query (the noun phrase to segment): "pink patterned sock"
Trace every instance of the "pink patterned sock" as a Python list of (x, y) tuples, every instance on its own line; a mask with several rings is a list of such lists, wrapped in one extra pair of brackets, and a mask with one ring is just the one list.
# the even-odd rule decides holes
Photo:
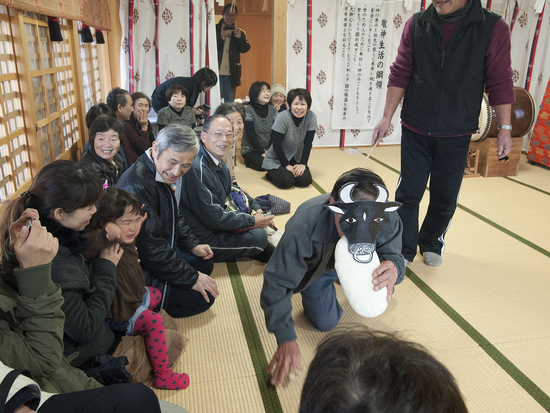
[(152, 287), (148, 286), (146, 287), (149, 291), (150, 295), (150, 301), (149, 310), (153, 310), (160, 302), (162, 298), (162, 295), (159, 289)]
[(179, 390), (189, 387), (189, 377), (186, 373), (181, 374), (173, 372), (169, 366), (167, 347), (163, 321), (161, 316), (156, 313), (146, 309), (137, 319), (134, 326), (134, 334), (146, 333), (145, 339), (147, 352), (155, 374), (155, 385), (159, 388)]

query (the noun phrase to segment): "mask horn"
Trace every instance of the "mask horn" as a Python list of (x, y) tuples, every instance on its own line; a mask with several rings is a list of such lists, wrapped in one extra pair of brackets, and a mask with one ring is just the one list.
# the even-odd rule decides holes
[(377, 187), (378, 195), (375, 201), (373, 202), (379, 202), (384, 203), (387, 201), (389, 194), (386, 188), (382, 186), (376, 185), (375, 184), (376, 189)]
[(357, 184), (357, 183), (353, 182), (352, 183), (348, 183), (343, 186), (342, 187), (339, 192), (339, 196), (341, 201), (345, 203), (354, 203), (354, 201), (352, 198), (352, 194), (353, 190)]

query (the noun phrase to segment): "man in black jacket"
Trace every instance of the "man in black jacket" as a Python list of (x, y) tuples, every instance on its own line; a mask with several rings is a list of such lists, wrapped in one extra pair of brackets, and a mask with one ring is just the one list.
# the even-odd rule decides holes
[(234, 102), (236, 89), (240, 85), (241, 73), (240, 54), (248, 52), (251, 49), (245, 32), (238, 27), (235, 22), (238, 11), (236, 6), (232, 6), (232, 4), (226, 4), (223, 10), (222, 18), (216, 26), (218, 55), (219, 72), (221, 95), (225, 102)]
[(212, 304), (219, 293), (215, 282), (209, 275), (213, 268), (212, 258), (213, 254), (209, 245), (200, 243), (193, 234), (178, 210), (183, 175), (188, 172), (199, 149), (199, 143), (195, 133), (191, 128), (178, 125), (169, 125), (160, 132), (152, 147), (135, 162), (121, 177), (117, 186), (134, 194), (145, 204), (144, 209), (148, 216), (138, 237), (136, 242), (147, 285), (158, 288), (163, 294), (162, 308), (174, 317), (190, 316), (207, 310)]

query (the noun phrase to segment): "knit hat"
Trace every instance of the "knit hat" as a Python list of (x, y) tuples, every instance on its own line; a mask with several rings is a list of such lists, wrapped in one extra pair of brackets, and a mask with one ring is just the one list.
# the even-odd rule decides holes
[(276, 93), (281, 93), (286, 99), (286, 92), (285, 87), (280, 84), (273, 84), (271, 88), (271, 96), (272, 96)]

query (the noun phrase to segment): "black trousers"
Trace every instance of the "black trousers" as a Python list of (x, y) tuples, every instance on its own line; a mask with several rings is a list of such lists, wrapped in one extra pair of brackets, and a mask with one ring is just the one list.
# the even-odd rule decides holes
[[(433, 252), (441, 255), (445, 248), (444, 236), (448, 229), (456, 208), (470, 141), (470, 135), (455, 137), (435, 137), (418, 134), (402, 126), (401, 153), (401, 172), (395, 197), (396, 201), (403, 204), (398, 211), (403, 223), (403, 242), (402, 253), (405, 259), (412, 261), (415, 257), (418, 245), (421, 253), (428, 252)], [(427, 213), (419, 230), (419, 204), (422, 198), (429, 179), (430, 199)]]
[(165, 303), (164, 308), (169, 315), (175, 318), (179, 318), (188, 317), (202, 313), (206, 311), (214, 304), (215, 298), (208, 292), (209, 302), (205, 300), (200, 292), (190, 289), (186, 289), (172, 285), (171, 284), (169, 294)]
[(305, 172), (299, 177), (294, 177), (294, 175), (284, 167), (282, 166), (277, 169), (267, 171), (267, 179), (273, 183), (277, 187), (282, 189), (286, 189), (290, 188), (294, 186), (301, 187), (306, 187), (312, 184), (312, 176), (309, 168), (306, 164)]
[(38, 410), (39, 413), (108, 413), (133, 413), (137, 412), (160, 413), (159, 400), (153, 391), (141, 383), (134, 384), (120, 384), (112, 385), (101, 388), (81, 391), (56, 395), (49, 398)]
[(265, 159), (262, 154), (254, 151), (253, 151), (243, 154), (242, 154), (242, 155), (245, 162), (246, 166), (257, 171), (265, 171), (265, 170), (262, 166), (263, 160)]

